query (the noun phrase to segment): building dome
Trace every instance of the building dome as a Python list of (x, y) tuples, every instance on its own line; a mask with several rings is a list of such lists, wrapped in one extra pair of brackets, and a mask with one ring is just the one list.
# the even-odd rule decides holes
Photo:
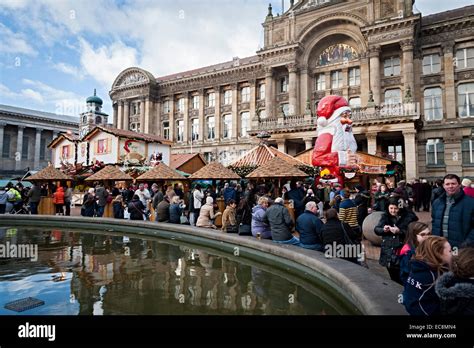
[(86, 103), (93, 103), (97, 104), (102, 105), (103, 103), (102, 99), (96, 96), (96, 89), (94, 89), (94, 95), (90, 97), (87, 98)]

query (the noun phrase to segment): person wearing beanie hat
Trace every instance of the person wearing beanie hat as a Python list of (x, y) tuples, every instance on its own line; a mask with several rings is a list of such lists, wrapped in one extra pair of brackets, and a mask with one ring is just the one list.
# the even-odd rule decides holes
[(357, 167), (358, 157), (356, 154), (357, 148), (357, 143), (352, 131), (351, 109), (346, 99), (339, 96), (332, 95), (322, 98), (318, 104), (317, 114), (318, 116), (318, 137), (316, 141), (312, 156), (312, 165), (329, 170), (330, 176), (336, 179), (339, 183), (343, 182), (340, 170), (341, 167), (352, 168)]
[(472, 183), (470, 179), (466, 178), (464, 178), (461, 183), (462, 186), (465, 187), (470, 187), (471, 183)]
[(464, 178), (461, 183), (462, 187), (463, 185), (463, 190), (465, 194), (471, 197), (474, 197), (474, 190), (473, 185), (471, 180), (467, 178)]

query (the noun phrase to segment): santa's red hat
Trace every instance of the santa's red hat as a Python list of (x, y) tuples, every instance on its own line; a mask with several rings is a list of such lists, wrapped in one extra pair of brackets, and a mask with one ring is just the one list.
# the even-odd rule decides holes
[(317, 112), (318, 118), (317, 123), (319, 127), (325, 127), (328, 123), (328, 119), (333, 117), (337, 117), (345, 111), (349, 111), (351, 110), (348, 103), (346, 99), (340, 96), (333, 95), (329, 95), (321, 99), (318, 104)]

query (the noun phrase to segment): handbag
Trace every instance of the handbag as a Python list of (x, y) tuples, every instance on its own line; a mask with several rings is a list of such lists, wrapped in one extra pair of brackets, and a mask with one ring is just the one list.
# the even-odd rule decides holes
[[(238, 235), (246, 236), (247, 234), (248, 236), (252, 235), (251, 232), (251, 225), (245, 224), (244, 224), (241, 222), (238, 227)], [(241, 221), (243, 221), (246, 213), (246, 210), (244, 210)]]
[(180, 216), (180, 224), (189, 225), (190, 223), (188, 219), (184, 213)]
[(341, 225), (343, 232), (344, 244), (347, 245), (354, 245), (359, 243), (354, 242), (349, 236), (347, 232), (343, 222), (341, 220)]
[(229, 233), (238, 233), (238, 226), (236, 225), (228, 225), (226, 228), (226, 232)]

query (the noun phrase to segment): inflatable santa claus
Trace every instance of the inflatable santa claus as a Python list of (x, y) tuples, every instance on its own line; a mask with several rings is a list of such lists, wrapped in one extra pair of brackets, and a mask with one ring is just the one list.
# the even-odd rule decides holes
[(320, 182), (330, 182), (343, 184), (343, 176), (340, 168), (357, 169), (358, 156), (356, 155), (357, 143), (352, 132), (351, 108), (348, 106), (348, 102), (343, 97), (331, 95), (323, 98), (318, 104), (317, 112), (318, 118), (318, 135), (313, 152), (312, 161), (313, 165), (321, 168), (320, 177), (316, 178)]

